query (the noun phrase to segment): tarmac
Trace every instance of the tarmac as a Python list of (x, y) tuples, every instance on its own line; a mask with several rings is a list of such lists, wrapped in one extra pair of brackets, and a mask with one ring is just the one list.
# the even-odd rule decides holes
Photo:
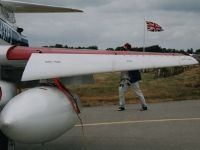
[(186, 101), (180, 101), (156, 103), (148, 104), (148, 111), (139, 111), (140, 107), (139, 104), (130, 104), (126, 105), (126, 110), (121, 112), (117, 111), (118, 106), (109, 106), (87, 107), (83, 108), (81, 116), (84, 124), (84, 134), (79, 123), (72, 129), (55, 141), (41, 145), (16, 144), (16, 150), (200, 150), (200, 100), (190, 100)]

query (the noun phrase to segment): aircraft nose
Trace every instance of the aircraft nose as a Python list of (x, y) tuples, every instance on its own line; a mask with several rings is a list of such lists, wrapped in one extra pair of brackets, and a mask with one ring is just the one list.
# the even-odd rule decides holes
[(12, 124), (12, 123), (11, 119), (5, 118), (2, 116), (4, 115), (0, 115), (0, 128), (1, 130), (8, 129)]

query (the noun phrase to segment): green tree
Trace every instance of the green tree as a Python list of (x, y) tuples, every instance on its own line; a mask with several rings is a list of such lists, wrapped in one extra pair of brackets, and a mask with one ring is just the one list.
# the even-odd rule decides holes
[(124, 47), (122, 46), (120, 47), (116, 47), (115, 51), (119, 51), (124, 50)]
[(114, 51), (114, 49), (112, 48), (107, 48), (106, 50), (110, 51)]
[(200, 49), (197, 49), (195, 53), (198, 54), (200, 54)]
[(63, 48), (63, 45), (61, 44), (57, 44), (56, 43), (55, 48)]
[(89, 46), (88, 49), (97, 50), (98, 50), (98, 47), (94, 45), (95, 46)]

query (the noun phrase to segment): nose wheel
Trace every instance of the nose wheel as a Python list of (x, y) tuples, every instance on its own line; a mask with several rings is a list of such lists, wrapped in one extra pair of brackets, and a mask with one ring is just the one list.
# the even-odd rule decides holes
[(11, 139), (10, 141), (0, 130), (0, 150), (15, 150), (15, 141), (14, 143)]
[(15, 142), (11, 140), (9, 140), (8, 143), (8, 150), (15, 150)]
[(8, 143), (9, 139), (0, 131), (0, 146), (1, 150), (8, 150), (8, 145), (9, 141)]

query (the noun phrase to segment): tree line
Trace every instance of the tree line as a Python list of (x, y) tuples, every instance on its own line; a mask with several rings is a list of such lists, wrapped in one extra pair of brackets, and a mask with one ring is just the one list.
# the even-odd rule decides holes
[[(196, 54), (200, 54), (200, 49), (194, 50), (192, 49), (194, 48), (187, 49), (186, 51), (182, 49), (180, 50), (168, 48), (163, 48), (158, 45), (152, 45), (154, 46), (145, 47), (145, 52), (152, 52), (169, 53), (179, 53)], [(42, 46), (45, 47), (58, 48), (62, 48), (79, 49), (83, 49), (98, 50), (98, 46), (95, 45), (86, 47), (76, 46), (78, 47), (73, 47), (73, 46), (71, 47), (67, 45), (57, 44), (56, 44), (52, 46)], [(119, 46), (121, 47), (112, 48), (108, 48), (105, 50), (115, 51), (119, 51), (124, 50), (123, 46)], [(133, 51), (143, 52), (143, 47), (134, 47), (130, 50)]]
[[(154, 46), (145, 47), (145, 52), (153, 52), (168, 53), (184, 53), (193, 54), (195, 53), (200, 54), (200, 49), (198, 49), (195, 51), (192, 49), (194, 48), (188, 49), (186, 51), (182, 49), (180, 50), (168, 48), (163, 48), (158, 45), (152, 45)], [(130, 50), (133, 51), (143, 52), (143, 47), (134, 47)], [(114, 49), (109, 48), (108, 50), (112, 50), (119, 51), (125, 49), (122, 47), (116, 47), (118, 48)]]
[(57, 44), (50, 46), (42, 46), (44, 47), (57, 48), (61, 48), (74, 49), (87, 49), (94, 50), (98, 50), (98, 47), (94, 45), (94, 46), (83, 47), (79, 46), (75, 47), (71, 46), (71, 47), (67, 45)]

